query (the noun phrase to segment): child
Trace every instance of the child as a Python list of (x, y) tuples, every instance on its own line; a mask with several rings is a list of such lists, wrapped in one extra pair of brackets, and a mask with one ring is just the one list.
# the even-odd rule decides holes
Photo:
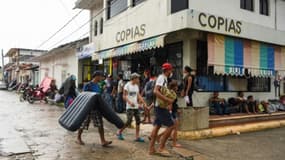
[[(169, 107), (169, 111), (171, 114), (172, 118), (174, 122), (174, 128), (172, 132), (172, 139), (173, 141), (172, 146), (175, 147), (181, 147), (181, 145), (177, 143), (177, 133), (179, 124), (178, 117), (178, 111), (177, 98), (176, 98), (172, 105)], [(176, 93), (178, 90), (178, 85), (177, 81), (173, 80), (169, 83), (168, 89), (173, 93)], [(157, 141), (158, 142), (160, 141), (160, 137), (164, 134), (164, 132), (159, 135), (158, 134)]]

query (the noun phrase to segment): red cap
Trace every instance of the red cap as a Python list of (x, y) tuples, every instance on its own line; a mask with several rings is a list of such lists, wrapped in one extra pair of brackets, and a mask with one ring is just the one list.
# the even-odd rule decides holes
[(165, 70), (172, 70), (173, 67), (172, 66), (170, 63), (165, 63), (162, 65), (162, 69)]

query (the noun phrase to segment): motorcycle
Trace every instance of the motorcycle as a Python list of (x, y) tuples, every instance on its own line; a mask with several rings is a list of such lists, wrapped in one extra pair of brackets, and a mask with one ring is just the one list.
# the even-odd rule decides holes
[(20, 97), (20, 102), (22, 102), (28, 100), (29, 96), (31, 96), (33, 92), (33, 88), (30, 86), (26, 86), (25, 88), (21, 88), (19, 92), (20, 92), (20, 96), (19, 99)]
[(36, 101), (42, 101), (42, 100), (46, 103), (48, 103), (47, 96), (46, 98), (46, 94), (43, 90), (43, 87), (35, 87), (37, 88), (32, 88), (32, 91), (30, 97), (29, 95), (27, 99), (30, 104), (32, 104)]

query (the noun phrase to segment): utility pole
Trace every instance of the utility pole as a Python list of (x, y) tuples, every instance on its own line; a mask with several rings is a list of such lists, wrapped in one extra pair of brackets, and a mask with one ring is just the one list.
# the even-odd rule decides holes
[(1, 50), (2, 64), (2, 77), (4, 80), (4, 56), (3, 49)]

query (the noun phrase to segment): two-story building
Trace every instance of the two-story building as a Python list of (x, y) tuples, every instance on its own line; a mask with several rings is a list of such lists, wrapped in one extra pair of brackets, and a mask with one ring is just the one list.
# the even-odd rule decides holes
[[(84, 75), (83, 66), (89, 64), (88, 58), (87, 54), (87, 58), (82, 51), (83, 46), (88, 44), (88, 38), (84, 38), (75, 41), (64, 44), (50, 50), (46, 53), (40, 56), (33, 58), (33, 62), (34, 60), (40, 64), (39, 73), (40, 80), (42, 80), (46, 77), (49, 77), (55, 79), (56, 81), (57, 86), (60, 87), (61, 85), (66, 79), (69, 75), (75, 75), (77, 79), (78, 84), (82, 84), (83, 82), (84, 76), (87, 77), (88, 75)], [(90, 73), (89, 75), (90, 78), (89, 81), (91, 78)]]
[(78, 0), (75, 7), (90, 10), (90, 43), (94, 44), (95, 52), (91, 59), (102, 65), (105, 71), (115, 75), (120, 71), (129, 71), (142, 73), (146, 68), (159, 74), (161, 64), (167, 61), (174, 65), (174, 78), (182, 82), (182, 72), (183, 66), (188, 65), (196, 70), (196, 84), (198, 89), (193, 96), (195, 106), (207, 106), (210, 94), (214, 91), (221, 91), (221, 96), (226, 98), (236, 96), (236, 91), (245, 91), (246, 95), (253, 94), (257, 99), (264, 100), (276, 97), (274, 81), (283, 79), (285, 75), (285, 0), (162, 0)]
[(25, 82), (30, 79), (32, 84), (38, 84), (39, 78), (38, 63), (29, 61), (31, 58), (39, 56), (47, 52), (48, 51), (42, 50), (29, 49), (21, 48), (12, 48), (6, 53), (5, 57), (9, 57), (9, 62), (5, 66), (5, 71), (7, 75), (7, 81), (10, 82), (13, 80), (17, 80), (18, 83), (23, 82)]

